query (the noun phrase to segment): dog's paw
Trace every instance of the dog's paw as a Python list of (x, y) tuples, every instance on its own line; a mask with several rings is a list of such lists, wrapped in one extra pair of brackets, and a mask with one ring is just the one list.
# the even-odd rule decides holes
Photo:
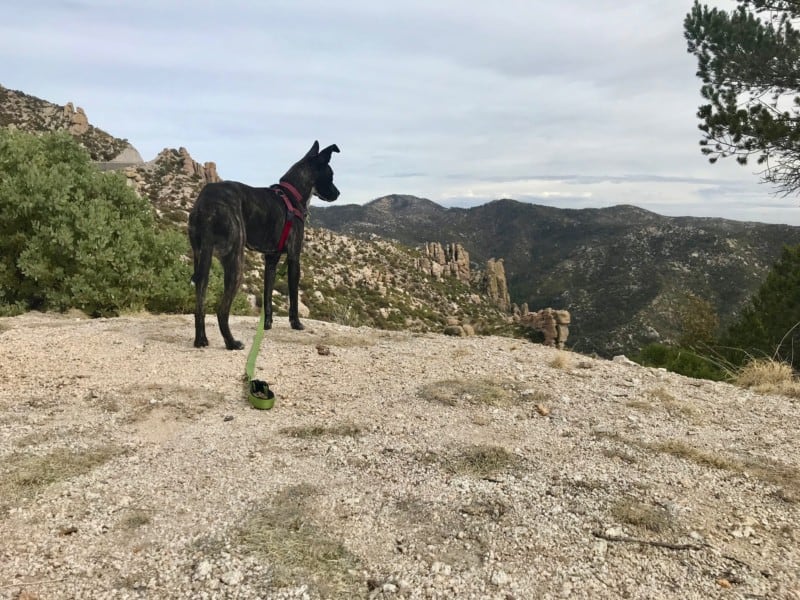
[(271, 318), (267, 320), (265, 320), (264, 325), (264, 330), (270, 330), (272, 327), (272, 320)]
[(199, 338), (195, 338), (194, 343), (194, 347), (198, 348), (207, 347), (209, 344), (208, 339), (205, 337), (201, 337)]
[(239, 350), (244, 349), (244, 344), (241, 342), (237, 340), (233, 340), (233, 344), (227, 344), (226, 342), (226, 348), (229, 350)]
[(304, 330), (305, 328), (301, 322), (297, 319), (291, 319), (290, 322), (291, 328), (297, 330)]

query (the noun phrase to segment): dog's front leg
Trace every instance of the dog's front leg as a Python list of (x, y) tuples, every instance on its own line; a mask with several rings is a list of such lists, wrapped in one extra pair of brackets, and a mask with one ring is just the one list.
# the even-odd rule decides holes
[(271, 329), (273, 320), (272, 313), (272, 297), (276, 275), (277, 266), (280, 259), (280, 254), (265, 255), (264, 288), (264, 296), (262, 301), (264, 308), (264, 330)]
[(299, 319), (298, 302), (300, 271), (300, 262), (297, 258), (293, 259), (287, 255), (289, 298), (290, 302), (289, 313), (289, 319), (291, 327), (296, 330), (302, 330), (305, 329)]

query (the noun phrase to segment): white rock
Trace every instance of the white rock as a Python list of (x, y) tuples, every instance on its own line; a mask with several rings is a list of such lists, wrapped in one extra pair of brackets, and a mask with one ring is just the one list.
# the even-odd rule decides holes
[(194, 575), (196, 579), (204, 579), (208, 577), (211, 573), (213, 568), (212, 564), (208, 560), (203, 560), (196, 566)]
[(223, 574), (220, 578), (223, 583), (229, 586), (234, 586), (239, 584), (243, 580), (243, 576), (241, 572), (237, 570), (232, 570)]
[(503, 571), (498, 569), (493, 572), (491, 578), (491, 583), (498, 587), (507, 585), (510, 581), (510, 577)]

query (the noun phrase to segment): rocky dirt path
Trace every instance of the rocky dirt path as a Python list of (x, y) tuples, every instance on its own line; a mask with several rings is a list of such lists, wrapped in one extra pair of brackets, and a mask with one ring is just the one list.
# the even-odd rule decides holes
[[(598, 360), (500, 337), (454, 338), (359, 329), (308, 320), (306, 332), (294, 332), (282, 319), (266, 334), (257, 369), (277, 393), (273, 411), (251, 410), (243, 395), (244, 353), (224, 351), (213, 318), (208, 324), (212, 348), (194, 350), (190, 316), (137, 316), (95, 320), (32, 313), (0, 322), (0, 598), (497, 598), (772, 598), (800, 600), (800, 457), (796, 448), (800, 411), (797, 400), (756, 394), (724, 384), (693, 380), (619, 361)], [(257, 319), (234, 317), (233, 331), (249, 344)]]

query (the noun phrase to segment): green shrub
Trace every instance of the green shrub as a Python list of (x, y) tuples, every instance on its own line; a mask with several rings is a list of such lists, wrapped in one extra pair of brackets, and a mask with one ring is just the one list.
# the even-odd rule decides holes
[(718, 362), (711, 358), (685, 348), (669, 346), (662, 344), (650, 344), (642, 349), (641, 353), (633, 359), (645, 366), (661, 368), (693, 378), (714, 380), (718, 381), (728, 379), (728, 373), (720, 366)]
[(192, 292), (188, 284), (192, 266), (182, 257), (189, 247), (185, 237), (176, 231), (162, 231), (157, 226), (151, 205), (132, 190), (120, 174), (98, 172), (91, 163), (89, 155), (70, 135), (62, 132), (38, 136), (0, 129), (0, 312), (11, 313), (30, 309), (63, 311), (74, 306), (93, 316), (117, 314), (121, 311), (142, 309), (184, 311), (191, 305)]

